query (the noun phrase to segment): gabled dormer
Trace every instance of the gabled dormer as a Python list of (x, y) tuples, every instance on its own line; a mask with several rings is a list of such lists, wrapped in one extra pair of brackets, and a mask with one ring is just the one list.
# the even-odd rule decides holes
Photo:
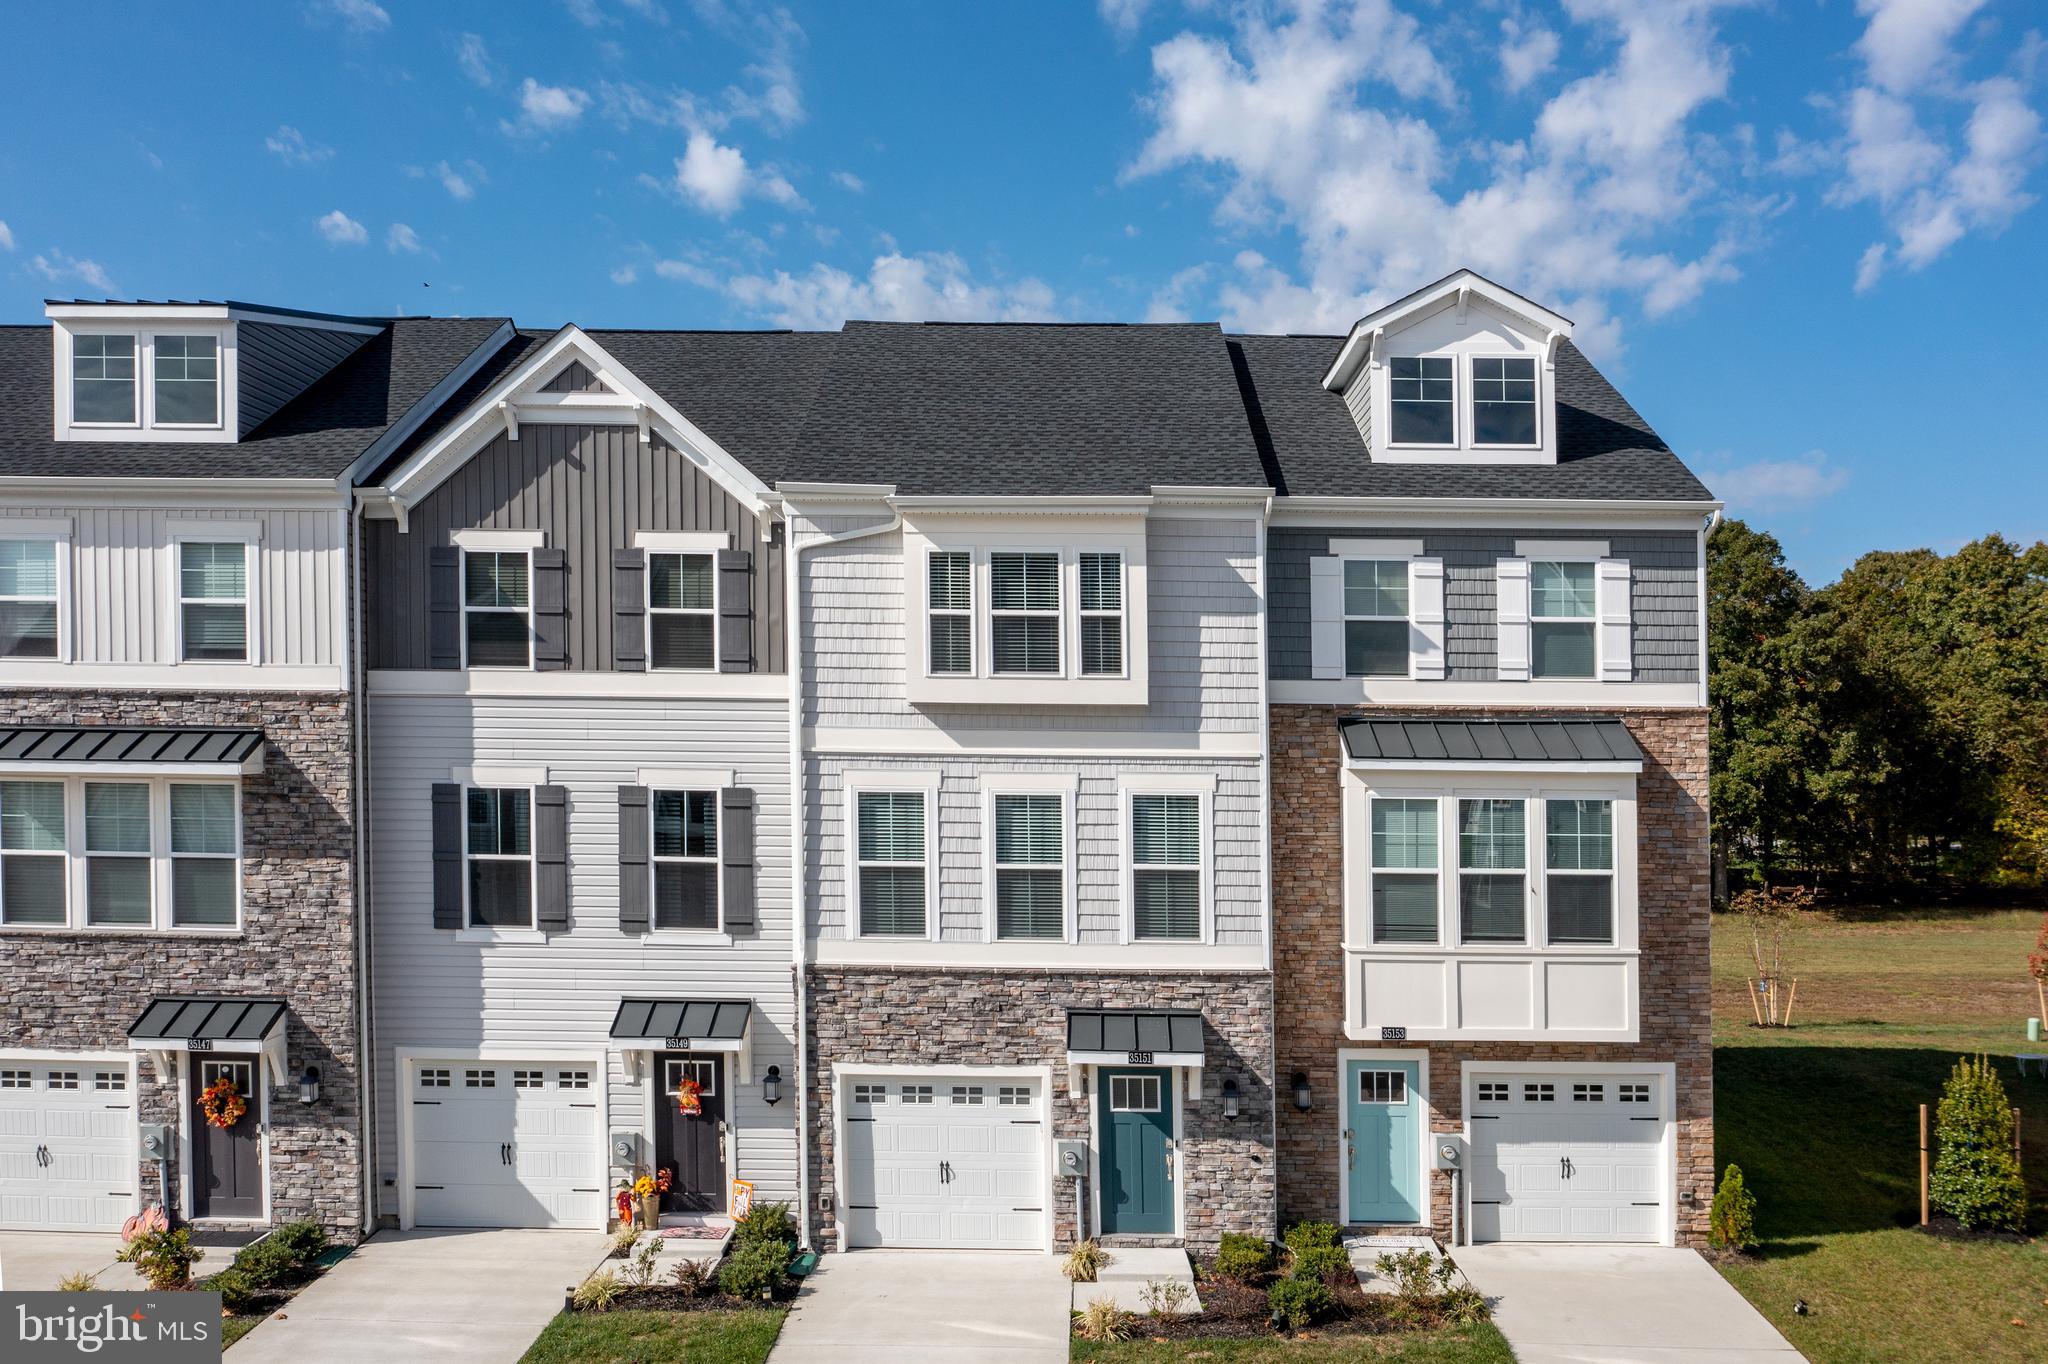
[(162, 443), (231, 443), (240, 439), (385, 329), (382, 322), (236, 303), (87, 302), (48, 300), (54, 350), (53, 435), (59, 441)]
[(1322, 383), (1343, 397), (1375, 462), (1430, 464), (1556, 464), (1558, 451), (1555, 385), (1556, 358), (1560, 344), (1572, 335), (1571, 321), (1468, 270), (1460, 270), (1357, 321)]

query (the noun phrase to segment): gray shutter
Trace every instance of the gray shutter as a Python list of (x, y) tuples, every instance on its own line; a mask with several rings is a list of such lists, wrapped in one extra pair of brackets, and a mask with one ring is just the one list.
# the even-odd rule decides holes
[(719, 834), (723, 881), (724, 926), (727, 932), (751, 931), (756, 927), (755, 792), (746, 788), (728, 788), (721, 792), (720, 827)]
[(568, 820), (568, 796), (566, 788), (558, 785), (545, 785), (534, 788), (533, 846), (536, 864), (536, 925), (544, 931), (566, 931), (569, 926), (567, 844)]
[(533, 649), (534, 670), (563, 670), (568, 664), (568, 624), (566, 594), (568, 571), (566, 553), (562, 548), (537, 548), (531, 551), (531, 591), (535, 637)]
[(457, 546), (430, 547), (428, 588), (430, 608), (429, 644), (429, 667), (435, 669), (460, 669), (462, 664), (461, 553)]
[(432, 788), (433, 898), (433, 924), (436, 929), (461, 929), (462, 921), (464, 858), (463, 787), (454, 783), (435, 783)]
[(649, 931), (651, 916), (649, 792), (645, 786), (618, 786), (619, 882), (619, 912), (621, 933), (638, 934)]
[(718, 627), (718, 671), (738, 673), (753, 671), (751, 580), (751, 552), (741, 550), (717, 552), (719, 618)]
[(646, 607), (645, 552), (638, 548), (614, 549), (612, 563), (613, 581), (614, 662), (617, 671), (646, 671), (645, 622)]

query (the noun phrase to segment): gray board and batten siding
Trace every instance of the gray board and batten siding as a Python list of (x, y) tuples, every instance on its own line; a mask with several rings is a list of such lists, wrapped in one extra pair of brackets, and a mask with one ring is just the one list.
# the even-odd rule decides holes
[(430, 563), (433, 549), (449, 547), (456, 530), (540, 530), (565, 557), (566, 668), (576, 671), (619, 671), (614, 614), (614, 551), (631, 548), (637, 531), (727, 532), (734, 550), (749, 553), (753, 672), (780, 673), (785, 670), (783, 547), (763, 540), (761, 521), (740, 501), (657, 434), (645, 445), (634, 427), (527, 423), (514, 443), (501, 433), (411, 509), (407, 533), (390, 520), (366, 521), (368, 660), (372, 670), (424, 670), (434, 666), (431, 643)]
[[(1610, 555), (1630, 564), (1631, 635), (1634, 681), (1648, 683), (1697, 683), (1699, 659), (1698, 538), (1684, 531), (1584, 532), (1535, 529), (1420, 532), (1424, 555), (1444, 560), (1447, 680), (1488, 681), (1497, 679), (1496, 563), (1516, 554), (1515, 540), (1593, 539), (1606, 541)], [(1270, 675), (1277, 681), (1309, 680), (1312, 676), (1310, 559), (1327, 553), (1332, 538), (1418, 537), (1412, 528), (1394, 526), (1375, 529), (1312, 530), (1275, 527), (1268, 535), (1269, 572), (1272, 582), (1269, 623)]]

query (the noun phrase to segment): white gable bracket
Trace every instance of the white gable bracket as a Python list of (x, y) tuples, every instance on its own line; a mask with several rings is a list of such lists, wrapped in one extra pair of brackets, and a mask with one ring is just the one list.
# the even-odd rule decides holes
[(518, 417), (516, 408), (510, 401), (501, 401), (496, 406), (502, 419), (508, 440), (515, 441), (519, 440), (518, 425)]
[(1544, 350), (1544, 363), (1546, 370), (1554, 370), (1558, 354), (1566, 337), (1566, 332), (1553, 329), (1546, 335)]

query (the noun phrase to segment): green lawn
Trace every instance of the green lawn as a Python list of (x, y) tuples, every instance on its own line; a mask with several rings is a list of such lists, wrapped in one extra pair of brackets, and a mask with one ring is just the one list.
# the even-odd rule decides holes
[(1094, 1361), (1098, 1364), (1180, 1364), (1184, 1361), (1212, 1361), (1216, 1364), (1338, 1364), (1353, 1361), (1382, 1361), (1386, 1364), (1513, 1364), (1514, 1357), (1503, 1337), (1490, 1323), (1476, 1326), (1451, 1328), (1438, 1332), (1315, 1340), (1284, 1340), (1275, 1338), (1174, 1340), (1168, 1343), (1140, 1342), (1102, 1344), (1074, 1341), (1070, 1356), (1073, 1361)]
[[(1944, 1243), (1917, 1232), (1917, 1104), (1934, 1103), (1957, 1056), (1978, 1051), (2008, 1058), (2026, 1047), (2023, 1020), (2036, 1009), (2024, 962), (2040, 922), (2039, 912), (1999, 911), (1863, 921), (1818, 920), (1798, 932), (1788, 963), (1800, 979), (1792, 1029), (1756, 1030), (1743, 981), (1747, 965), (1744, 925), (1723, 915), (1714, 924), (1716, 1161), (1739, 1163), (1758, 1202), (1763, 1261), (1724, 1272), (1815, 1364), (1931, 1364), (1962, 1359), (2015, 1363), (2048, 1358), (2048, 1256), (2037, 1246)], [(2024, 1151), (2032, 1199), (2048, 1202), (2048, 1081), (2035, 1075), (2021, 1082), (2009, 1060), (2001, 1074), (2023, 1113)], [(1792, 1308), (1802, 1297), (1815, 1310), (1802, 1318)], [(2035, 1231), (2048, 1228), (2037, 1209)]]
[(763, 1364), (775, 1342), (787, 1310), (783, 1307), (689, 1312), (619, 1311), (600, 1313), (564, 1313), (556, 1317), (522, 1358), (521, 1364), (696, 1364)]
[(222, 1350), (233, 1345), (249, 1333), (267, 1317), (260, 1315), (245, 1315), (223, 1318), (221, 1325)]

